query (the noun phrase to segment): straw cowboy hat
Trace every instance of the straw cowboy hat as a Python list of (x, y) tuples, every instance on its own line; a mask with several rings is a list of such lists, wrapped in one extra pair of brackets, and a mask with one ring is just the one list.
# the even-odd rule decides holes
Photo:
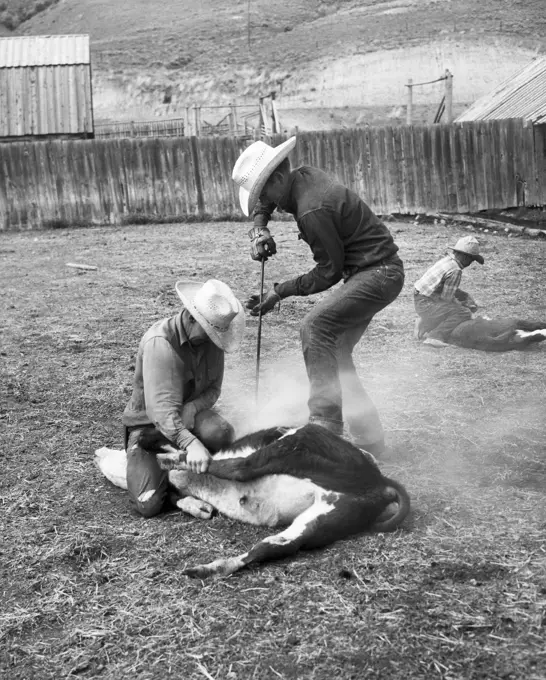
[(239, 345), (243, 337), (245, 326), (245, 316), (243, 306), (233, 293), (228, 285), (218, 280), (210, 279), (204, 283), (189, 281), (178, 281), (175, 286), (176, 291), (185, 307), (205, 331), (212, 342), (226, 352), (234, 351)]
[(467, 254), (482, 265), (484, 264), (484, 258), (479, 253), (479, 242), (474, 236), (466, 236), (459, 239), (455, 245), (455, 246), (448, 248), (451, 250)]
[(238, 158), (233, 168), (232, 179), (239, 187), (239, 198), (242, 211), (247, 217), (251, 214), (267, 181), (273, 172), (295, 147), (297, 138), (293, 136), (279, 146), (273, 147), (262, 141), (257, 141), (250, 145)]

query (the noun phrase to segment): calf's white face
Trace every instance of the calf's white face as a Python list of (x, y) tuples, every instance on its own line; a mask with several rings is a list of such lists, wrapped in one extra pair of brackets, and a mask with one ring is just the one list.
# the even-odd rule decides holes
[(231, 480), (225, 480), (206, 474), (198, 474), (187, 471), (174, 470), (169, 472), (169, 481), (181, 495), (192, 497), (208, 503), (221, 513), (227, 516), (250, 524), (273, 527), (290, 523), (302, 512), (315, 502), (322, 490), (309, 480), (296, 478), (288, 475), (267, 475), (248, 482), (238, 482)]

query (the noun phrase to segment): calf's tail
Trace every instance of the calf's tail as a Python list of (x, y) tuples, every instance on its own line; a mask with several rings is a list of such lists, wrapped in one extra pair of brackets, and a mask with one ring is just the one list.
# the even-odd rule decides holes
[(404, 487), (400, 483), (388, 478), (384, 478), (385, 486), (384, 495), (389, 504), (395, 502), (399, 505), (395, 514), (382, 519), (385, 513), (381, 514), (376, 522), (372, 525), (371, 530), (378, 532), (388, 532), (393, 531), (399, 527), (409, 513), (411, 505), (409, 495)]

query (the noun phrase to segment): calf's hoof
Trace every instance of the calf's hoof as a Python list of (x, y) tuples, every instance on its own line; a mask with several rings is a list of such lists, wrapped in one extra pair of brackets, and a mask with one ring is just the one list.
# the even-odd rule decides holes
[(177, 500), (175, 505), (182, 511), (198, 519), (210, 519), (214, 511), (213, 506), (206, 502), (190, 497), (185, 497)]
[(203, 579), (208, 578), (215, 573), (206, 565), (198, 565), (186, 568), (181, 573), (191, 578), (196, 578)]
[(440, 340), (436, 338), (431, 338), (429, 337), (423, 341), (423, 344), (429, 346), (440, 349), (441, 348), (449, 347), (449, 344)]

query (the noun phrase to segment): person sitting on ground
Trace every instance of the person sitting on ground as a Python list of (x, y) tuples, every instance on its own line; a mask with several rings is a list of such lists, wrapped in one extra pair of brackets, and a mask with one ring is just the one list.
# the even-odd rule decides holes
[(376, 456), (385, 453), (384, 433), (378, 412), (357, 375), (352, 353), (374, 316), (393, 302), (403, 288), (404, 270), (396, 245), (388, 228), (358, 195), (318, 168), (306, 166), (292, 169), (288, 156), (297, 143), (293, 137), (275, 148), (261, 141), (254, 142), (239, 157), (233, 169), (232, 178), (239, 188), (239, 199), (243, 214), (253, 217), (255, 230), (265, 229), (275, 209), (292, 214), (297, 222), (300, 238), (309, 245), (316, 265), (311, 271), (274, 285), (259, 302), (261, 297), (253, 294), (247, 302), (252, 315), (267, 314), (282, 299), (294, 296), (307, 296), (331, 289), (343, 279), (344, 283), (315, 305), (303, 318), (300, 333), (304, 360), (310, 384), (309, 407), (309, 422), (319, 425), (339, 435), (343, 434), (344, 416), (355, 444)]
[(234, 436), (233, 426), (212, 408), (220, 396), (224, 372), (224, 352), (234, 351), (242, 341), (245, 325), (244, 307), (225, 283), (212, 279), (205, 283), (177, 281), (175, 289), (183, 304), (183, 309), (173, 316), (154, 323), (141, 339), (137, 354), (132, 394), (122, 417), (125, 433), (125, 446), (127, 453), (127, 484), (131, 504), (142, 516), (151, 517), (161, 512), (167, 500), (168, 473), (160, 468), (154, 453), (154, 442), (167, 439), (175, 448), (187, 451), (187, 464), (180, 466), (196, 473), (206, 472), (211, 454), (232, 443)]
[(416, 282), (414, 288), (414, 303), (418, 318), (415, 324), (414, 337), (427, 345), (439, 348), (447, 346), (452, 332), (459, 324), (472, 318), (472, 313), (477, 310), (477, 305), (471, 296), (459, 288), (463, 269), (469, 266), (475, 261), (484, 264), (484, 259), (479, 252), (479, 242), (474, 236), (467, 236), (459, 239), (455, 245), (448, 248), (449, 252), (425, 272)]

